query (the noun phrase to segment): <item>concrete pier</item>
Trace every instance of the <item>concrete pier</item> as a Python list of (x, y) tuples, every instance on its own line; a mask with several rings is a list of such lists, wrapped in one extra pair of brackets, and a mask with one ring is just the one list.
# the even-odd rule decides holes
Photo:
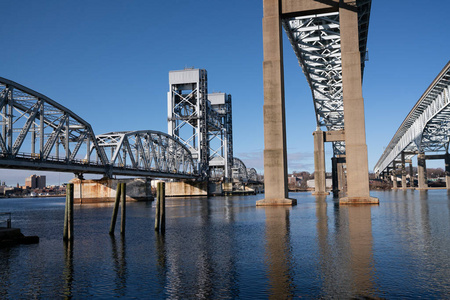
[(282, 49), (281, 4), (279, 0), (263, 0), (263, 37), (264, 59), (263, 66), (264, 88), (264, 104), (263, 108), (264, 116), (264, 161), (265, 183), (265, 199), (257, 201), (256, 205), (295, 205), (297, 200), (288, 198), (287, 167), (286, 135), (285, 120), (284, 77)]
[(358, 15), (356, 5), (354, 1), (345, 0), (340, 4), (339, 11), (340, 26), (342, 71), (343, 97), (344, 107), (345, 127), (346, 167), (347, 165), (347, 196), (340, 199), (340, 203), (347, 204), (380, 203), (377, 198), (370, 197), (369, 191), (368, 164), (366, 139), (365, 134), (364, 101), (362, 95), (361, 64), (359, 46)]
[(402, 151), (401, 158), (401, 183), (402, 187), (401, 187), (404, 191), (407, 188), (406, 183), (406, 170), (405, 159), (405, 155)]
[(426, 163), (425, 154), (423, 153), (419, 153), (417, 157), (418, 165), (418, 189), (427, 189), (428, 187), (426, 176)]
[(314, 139), (314, 162), (315, 170), (314, 175), (315, 187), (315, 191), (311, 194), (316, 195), (327, 195), (330, 193), (326, 191), (326, 180), (325, 159), (324, 138), (323, 131), (319, 128), (313, 133)]
[(151, 191), (151, 180), (143, 178), (125, 179), (111, 179), (105, 178), (97, 180), (81, 180), (76, 178), (69, 181), (74, 184), (74, 199), (75, 203), (87, 203), (110, 202), (114, 202), (116, 195), (116, 188), (119, 181), (125, 183), (127, 187), (126, 201), (150, 201), (154, 198)]
[(446, 189), (449, 190), (450, 190), (450, 157), (449, 153), (446, 153), (445, 158), (445, 169), (446, 185)]
[(165, 195), (168, 197), (196, 196), (208, 196), (208, 182), (204, 181), (205, 182), (189, 181), (182, 181), (178, 182), (165, 182)]

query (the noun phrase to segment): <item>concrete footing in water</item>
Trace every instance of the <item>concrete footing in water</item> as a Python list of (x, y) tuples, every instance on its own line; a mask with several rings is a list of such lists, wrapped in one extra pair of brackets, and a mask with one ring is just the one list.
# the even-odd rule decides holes
[(87, 203), (110, 202), (115, 202), (117, 184), (120, 182), (122, 183), (126, 183), (127, 188), (126, 193), (126, 201), (130, 202), (133, 201), (152, 201), (154, 197), (151, 190), (151, 180), (144, 178), (120, 179), (112, 179), (104, 178), (97, 180), (81, 180), (76, 178), (69, 181), (74, 184), (74, 203)]

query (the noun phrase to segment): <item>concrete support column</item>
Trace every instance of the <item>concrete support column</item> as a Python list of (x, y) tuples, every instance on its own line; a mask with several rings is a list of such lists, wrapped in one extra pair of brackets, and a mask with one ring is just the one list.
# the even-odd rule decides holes
[(340, 193), (345, 194), (346, 192), (346, 177), (345, 173), (344, 164), (342, 163), (338, 163), (337, 166), (338, 184), (338, 188)]
[(337, 161), (337, 157), (333, 157), (331, 158), (332, 162), (332, 187), (333, 197), (337, 197), (339, 196), (338, 177), (337, 165), (338, 165)]
[(427, 189), (428, 187), (426, 177), (426, 161), (424, 152), (417, 155), (418, 165), (418, 189)]
[(263, 37), (264, 59), (263, 66), (264, 88), (264, 104), (263, 108), (264, 116), (264, 164), (265, 186), (265, 199), (257, 201), (256, 205), (296, 205), (296, 199), (288, 199), (287, 166), (286, 136), (285, 121), (284, 82), (284, 76), (282, 50), (282, 40), (281, 9), (279, 0), (263, 0)]
[(414, 186), (414, 175), (412, 161), (409, 165), (410, 182), (410, 187), (413, 188)]
[(446, 186), (447, 190), (450, 190), (450, 154), (448, 153), (446, 153), (445, 160), (445, 170), (446, 182)]
[(314, 160), (315, 170), (314, 174), (315, 188), (313, 195), (327, 195), (330, 193), (326, 192), (325, 156), (324, 141), (323, 131), (319, 129), (313, 133), (314, 139)]
[(395, 168), (392, 172), (393, 180), (393, 189), (397, 189), (398, 188), (397, 173)]
[(402, 151), (401, 158), (401, 179), (402, 189), (406, 189), (406, 172), (405, 159), (405, 155)]
[(345, 127), (346, 164), (347, 168), (347, 197), (340, 199), (340, 203), (379, 203), (378, 199), (370, 197), (369, 192), (368, 163), (365, 132), (364, 103), (362, 94), (361, 66), (359, 44), (358, 18), (356, 2), (352, 0), (345, 0), (340, 2), (339, 14), (340, 18), (340, 26), (342, 69), (343, 99), (344, 105)]
[(393, 189), (397, 189), (398, 188), (397, 173), (397, 166), (395, 162), (393, 162), (392, 176), (393, 180)]

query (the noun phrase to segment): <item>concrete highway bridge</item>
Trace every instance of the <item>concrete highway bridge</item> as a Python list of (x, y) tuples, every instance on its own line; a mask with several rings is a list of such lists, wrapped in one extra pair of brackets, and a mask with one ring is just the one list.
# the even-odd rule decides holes
[[(410, 162), (410, 170), (412, 170), (412, 158), (417, 155), (418, 177), (418, 189), (427, 189), (426, 172), (426, 159), (440, 159), (445, 161), (445, 168), (447, 189), (450, 189), (450, 157), (449, 153), (450, 131), (450, 62), (448, 62), (419, 99), (402, 123), (383, 153), (375, 166), (374, 170), (377, 175), (387, 180), (394, 178), (393, 183), (394, 188), (397, 188), (397, 175), (401, 175), (401, 182), (402, 188), (406, 188), (406, 180), (407, 172), (405, 164)], [(410, 173), (411, 179), (415, 175)], [(413, 184), (413, 179), (409, 181)]]
[(365, 135), (364, 105), (362, 95), (362, 80), (366, 56), (366, 48), (371, 2), (370, 0), (329, 0), (325, 1), (311, 0), (264, 0), (263, 36), (264, 54), (263, 70), (264, 78), (264, 136), (265, 140), (264, 153), (265, 199), (258, 202), (257, 205), (295, 205), (297, 200), (288, 198), (287, 173), (287, 164), (282, 43), (282, 27), (285, 30), (311, 89), (316, 118), (317, 129), (314, 133), (315, 191), (316, 196), (328, 194), (325, 189), (325, 163), (324, 142), (331, 142), (333, 146), (332, 170), (333, 176), (333, 190), (341, 196), (340, 203), (378, 203), (378, 199), (369, 196), (367, 149)]

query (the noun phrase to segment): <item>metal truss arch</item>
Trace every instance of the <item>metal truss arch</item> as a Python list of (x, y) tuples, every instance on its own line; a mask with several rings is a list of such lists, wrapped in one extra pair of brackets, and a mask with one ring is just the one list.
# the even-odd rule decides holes
[(25, 167), (31, 161), (39, 162), (42, 166), (47, 165), (47, 169), (52, 165), (71, 164), (88, 166), (104, 165), (108, 163), (107, 158), (97, 144), (94, 133), (90, 124), (67, 108), (46, 96), (11, 80), (0, 77), (0, 112), (1, 118), (0, 155), (6, 165), (11, 164), (18, 168)]
[(244, 181), (244, 182), (248, 181), (248, 176), (247, 169), (243, 161), (238, 158), (234, 157), (233, 159), (232, 174), (232, 178), (237, 180)]
[(189, 149), (179, 141), (167, 134), (162, 132), (149, 130), (142, 130), (138, 131), (114, 132), (97, 135), (97, 140), (98, 144), (108, 156), (111, 167), (118, 168), (148, 171), (155, 173), (197, 175), (196, 164)]
[(248, 181), (257, 182), (258, 180), (258, 175), (256, 169), (252, 168), (248, 168), (250, 169), (247, 169), (248, 179)]

